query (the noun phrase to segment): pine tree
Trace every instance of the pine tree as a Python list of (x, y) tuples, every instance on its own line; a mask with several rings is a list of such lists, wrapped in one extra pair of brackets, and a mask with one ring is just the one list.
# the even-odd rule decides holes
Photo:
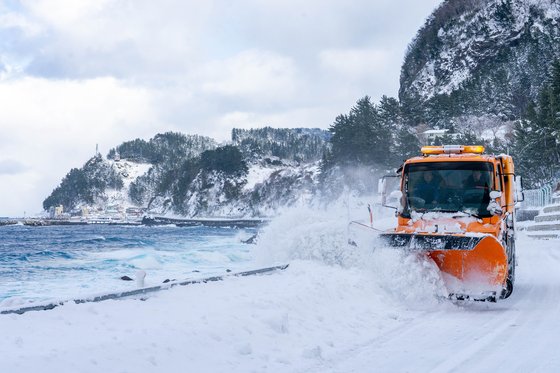
[(380, 118), (385, 126), (395, 126), (398, 124), (402, 123), (401, 107), (397, 99), (383, 95), (381, 98), (378, 109)]
[(514, 153), (518, 160), (518, 168), (525, 178), (529, 187), (535, 187), (550, 181), (556, 177), (560, 171), (560, 61), (555, 61), (551, 66), (551, 75), (547, 83), (541, 90), (536, 104), (530, 104), (524, 119), (517, 122), (514, 127)]
[(355, 166), (368, 165), (366, 166), (380, 165), (384, 166), (389, 164), (391, 160), (390, 154), (392, 139), (391, 128), (383, 122), (379, 112), (368, 96), (357, 101), (357, 102), (348, 115), (341, 114), (336, 118), (334, 124), (328, 129), (332, 134), (331, 140), (332, 147), (331, 154), (334, 164)]
[(395, 165), (407, 159), (419, 154), (420, 146), (421, 148), (418, 138), (411, 128), (403, 126), (396, 132), (394, 155)]

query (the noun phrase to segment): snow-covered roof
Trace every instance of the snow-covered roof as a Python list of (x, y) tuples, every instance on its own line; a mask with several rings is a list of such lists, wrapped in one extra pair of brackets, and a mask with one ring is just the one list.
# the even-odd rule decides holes
[(422, 132), (427, 135), (432, 134), (444, 134), (449, 131), (447, 130), (449, 129), (443, 129), (439, 130), (429, 130)]

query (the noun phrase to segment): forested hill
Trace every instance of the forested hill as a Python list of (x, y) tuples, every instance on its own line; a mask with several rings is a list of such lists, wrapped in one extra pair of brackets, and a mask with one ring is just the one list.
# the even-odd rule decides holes
[(531, 101), (536, 99), (539, 92), (549, 75), (551, 62), (560, 57), (560, 3), (555, 0), (445, 0), (432, 14), (409, 46), (401, 72), (399, 98), (406, 111), (407, 119), (414, 124), (425, 123), (447, 127), (462, 116), (493, 116), (502, 120), (516, 120), (524, 115)]
[(44, 202), (42, 207), (46, 210), (62, 205), (65, 211), (80, 215), (84, 211), (124, 211), (128, 208), (138, 208), (153, 214), (174, 214), (193, 217), (228, 216), (258, 216), (269, 215), (282, 206), (289, 206), (312, 194), (316, 186), (318, 164), (328, 147), (329, 131), (315, 129), (274, 129), (267, 127), (259, 129), (249, 130), (233, 129), (231, 142), (219, 145), (215, 140), (207, 137), (170, 132), (156, 135), (148, 141), (140, 139), (128, 141), (110, 150), (106, 157), (98, 153), (81, 168), (72, 169)]
[(330, 138), (329, 132), (315, 128), (297, 128), (288, 130), (268, 127), (254, 129), (232, 129), (232, 144), (238, 146), (243, 153), (249, 157), (257, 157), (270, 156), (282, 159), (300, 162), (313, 162), (321, 159), (325, 149), (325, 144)]

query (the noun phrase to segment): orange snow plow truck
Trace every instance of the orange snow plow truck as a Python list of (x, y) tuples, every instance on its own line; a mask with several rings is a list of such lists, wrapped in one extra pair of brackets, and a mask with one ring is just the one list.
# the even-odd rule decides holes
[[(398, 224), (395, 229), (381, 234), (382, 240), (390, 246), (423, 253), (433, 260), (440, 269), (443, 281), (451, 298), (493, 301), (510, 296), (514, 287), (516, 261), (515, 252), (515, 203), (523, 200), (520, 177), (515, 177), (513, 159), (508, 155), (485, 155), (483, 146), (426, 146), (421, 149), (422, 156), (407, 159), (397, 171), (397, 180), (395, 190), (387, 196), (389, 181), (387, 175), (379, 182), (383, 205), (397, 209)], [(395, 206), (387, 205), (392, 198)]]

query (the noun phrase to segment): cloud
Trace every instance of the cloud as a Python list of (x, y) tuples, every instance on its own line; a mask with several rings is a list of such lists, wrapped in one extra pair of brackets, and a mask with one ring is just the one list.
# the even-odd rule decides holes
[(28, 168), (18, 161), (13, 159), (2, 159), (4, 160), (0, 160), (0, 175), (14, 175), (19, 174), (25, 172)]
[(110, 77), (82, 80), (51, 80), (40, 78), (27, 77), (22, 79), (12, 80), (0, 83), (0, 100), (4, 105), (0, 119), (0, 123), (4, 138), (20, 134), (25, 139), (32, 139), (37, 137), (57, 139), (61, 142), (68, 139), (70, 143), (92, 142), (92, 135), (97, 134), (101, 137), (109, 135), (121, 136), (128, 132), (134, 133), (148, 121), (154, 119), (151, 112), (150, 93), (144, 88), (131, 86)]
[(86, 19), (90, 19), (98, 17), (102, 11), (110, 2), (110, 0), (82, 0), (78, 1), (56, 0), (24, 0), (20, 3), (36, 18), (42, 20), (46, 23), (55, 26), (60, 29), (69, 28), (73, 28), (78, 24), (82, 23)]
[(5, 29), (16, 29), (22, 32), (25, 37), (29, 38), (38, 36), (43, 29), (37, 23), (33, 22), (27, 17), (23, 14), (9, 11), (0, 14), (0, 28)]
[(22, 56), (31, 59), (27, 71), (36, 76), (62, 78), (91, 78), (110, 75), (123, 79), (130, 78), (148, 80), (155, 80), (185, 72), (197, 58), (206, 20), (214, 6), (212, 1), (201, 1), (187, 2), (179, 0), (162, 0), (157, 3), (147, 0), (137, 0), (133, 2), (122, 0), (82, 0), (78, 1), (58, 0), (30, 0), (21, 2), (22, 10), (19, 14), (20, 24), (42, 30), (41, 35), (11, 36), (14, 42), (31, 44), (32, 48), (19, 51)]
[(378, 71), (386, 71), (389, 63), (391, 61), (389, 52), (385, 50), (367, 49), (331, 49), (322, 51), (319, 56), (321, 66), (334, 72), (340, 74), (349, 79), (368, 79), (375, 75)]
[(16, 160), (3, 164), (6, 172), (0, 172), (0, 205), (3, 211), (15, 200), (26, 205), (36, 206), (34, 211), (39, 211), (42, 201), (54, 188), (71, 168), (80, 167), (93, 155), (97, 143), (103, 153), (124, 141), (139, 137), (148, 138), (154, 135), (154, 131), (163, 131), (167, 126), (158, 120), (158, 115), (153, 104), (154, 93), (141, 88), (129, 86), (113, 78), (100, 78), (82, 81), (54, 80), (29, 77), (0, 83), (0, 102), (4, 103), (0, 120), (0, 159)]
[(153, 83), (166, 79), (172, 80), (213, 60), (230, 58), (244, 50), (266, 50), (293, 59), (298, 67), (313, 68), (315, 55), (324, 50), (383, 48), (404, 51), (406, 44), (439, 0), (418, 1), (414, 0), (382, 0), (376, 1), (358, 0), (353, 2), (312, 0), (304, 2), (292, 0), (265, 2), (258, 0), (240, 0), (233, 3), (227, 0), (188, 1), (180, 0), (161, 0), (156, 3), (150, 0), (79, 0), (20, 0), (19, 10), (9, 12), (5, 24), (23, 30), (23, 35), (6, 35), (9, 45), (30, 61), (27, 71), (35, 76), (65, 78), (90, 78), (110, 75), (123, 79), (132, 79)]
[(200, 76), (202, 91), (208, 94), (214, 93), (227, 96), (235, 96), (259, 101), (265, 98), (269, 99), (282, 100), (287, 98), (295, 92), (298, 78), (297, 69), (293, 60), (272, 52), (255, 50), (247, 50), (227, 59), (219, 61), (213, 61), (202, 69)]

